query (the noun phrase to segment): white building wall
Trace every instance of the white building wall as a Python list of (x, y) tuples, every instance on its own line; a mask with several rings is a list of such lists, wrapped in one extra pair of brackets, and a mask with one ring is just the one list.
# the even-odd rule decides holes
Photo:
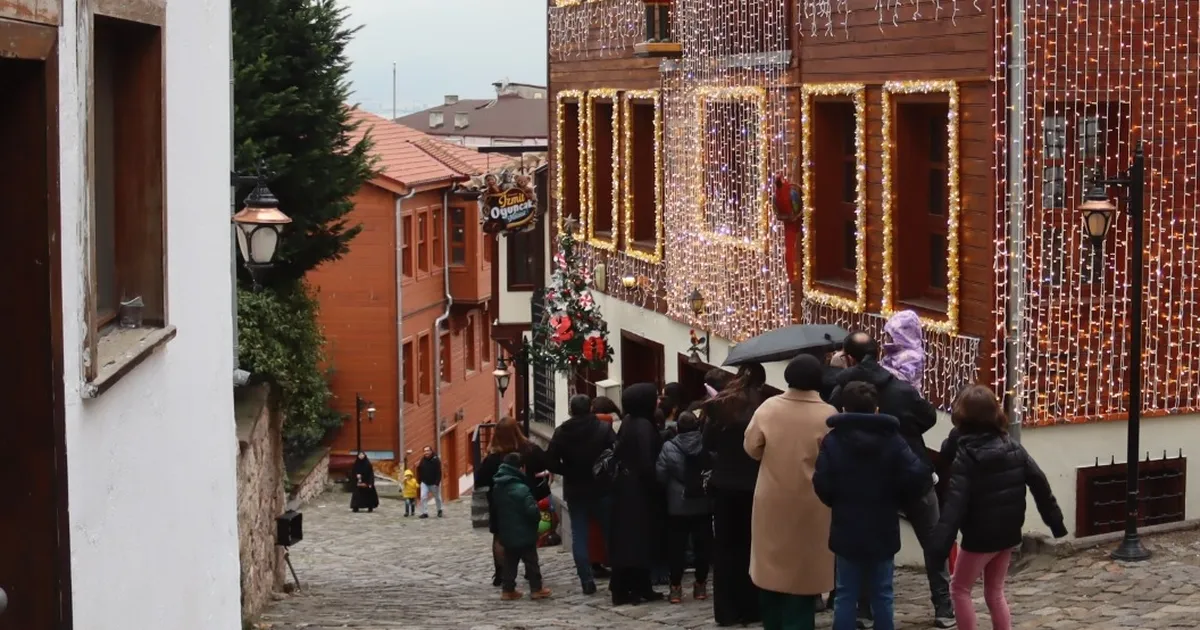
[(170, 2), (165, 36), (169, 318), (179, 335), (94, 401), (81, 399), (84, 291), (80, 281), (85, 258), (87, 187), (85, 161), (87, 69), (78, 62), (91, 44), (77, 0), (66, 0), (62, 17), (60, 75), (62, 238), (66, 428), (74, 630), (128, 630), (138, 628), (169, 628), (173, 630), (223, 630), (241, 627), (235, 473), (236, 442), (232, 396), (232, 346), (229, 201), (229, 0)]
[[(1127, 425), (1124, 421), (1026, 429), (1022, 432), (1022, 442), (1046, 474), (1065, 517), (1068, 531), (1074, 533), (1076, 524), (1076, 469), (1094, 465), (1098, 456), (1102, 465), (1115, 455), (1117, 463), (1124, 462)], [(678, 379), (678, 353), (685, 353), (690, 344), (689, 335), (691, 328), (655, 312), (638, 308), (624, 301), (596, 292), (595, 296), (609, 325), (610, 340), (617, 345), (622, 328), (664, 345), (665, 383)], [(1188, 445), (1200, 444), (1200, 415), (1143, 419), (1141, 437), (1143, 459), (1147, 451), (1155, 459), (1161, 458), (1164, 449), (1169, 456), (1177, 455), (1181, 447), (1188, 456)], [(896, 560), (900, 565), (916, 566), (924, 564), (920, 549), (910, 527), (902, 524), (903, 548)], [(940, 413), (938, 422), (925, 437), (927, 447), (938, 449), (952, 426), (948, 414)], [(1031, 496), (1029, 496), (1025, 531), (1049, 534), (1049, 528), (1043, 524)], [(731, 348), (727, 340), (713, 337), (709, 364), (720, 366)], [(783, 374), (784, 363), (765, 364), (769, 385), (786, 390)], [(555, 383), (556, 409), (566, 410), (568, 397), (567, 380), (560, 375)], [(1200, 492), (1188, 494), (1185, 518), (1196, 518), (1200, 511)], [(620, 381), (622, 357), (618, 347), (609, 370), (610, 378)], [(1189, 466), (1187, 485), (1194, 488), (1200, 483), (1200, 466)], [(504, 294), (500, 310), (504, 312)]]

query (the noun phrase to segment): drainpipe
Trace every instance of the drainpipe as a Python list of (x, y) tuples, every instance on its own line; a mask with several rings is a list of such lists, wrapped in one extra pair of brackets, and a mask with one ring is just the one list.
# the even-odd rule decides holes
[(403, 397), (405, 388), (404, 375), (404, 352), (402, 283), (403, 277), (403, 237), (402, 208), (403, 202), (415, 196), (417, 190), (411, 190), (406, 196), (397, 196), (395, 203), (395, 233), (396, 247), (395, 270), (397, 295), (396, 300), (397, 315), (396, 324), (397, 330), (398, 370), (397, 413), (399, 442), (396, 459), (404, 465), (406, 449), (405, 434), (404, 411), (405, 402)]
[(434, 341), (434, 355), (436, 368), (432, 376), (434, 384), (433, 390), (434, 396), (434, 425), (435, 451), (440, 460), (442, 455), (441, 448), (440, 423), (442, 402), (440, 393), (441, 387), (441, 376), (443, 368), (441, 358), (441, 327), (449, 318), (453, 302), (450, 286), (450, 275), (449, 258), (450, 244), (448, 231), (449, 215), (448, 200), (450, 193), (450, 187), (443, 192), (442, 232), (443, 270), (444, 295), (445, 305), (443, 313), (435, 320)]
[(1008, 113), (1007, 179), (1008, 183), (1008, 298), (1006, 306), (1006, 331), (1005, 342), (1007, 395), (1005, 400), (1006, 412), (1010, 422), (1009, 433), (1019, 442), (1023, 418), (1023, 406), (1020, 402), (1024, 395), (1023, 377), (1024, 372), (1022, 344), (1026, 327), (1023, 318), (1026, 297), (1023, 261), (1025, 246), (1025, 180), (1026, 78), (1025, 0), (1017, 0), (1008, 2), (1010, 24), (1007, 97)]

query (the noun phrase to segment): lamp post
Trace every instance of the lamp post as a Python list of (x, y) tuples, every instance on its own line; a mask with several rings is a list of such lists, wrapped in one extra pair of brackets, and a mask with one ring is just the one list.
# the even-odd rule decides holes
[(1107, 198), (1106, 187), (1120, 187), (1128, 190), (1128, 209), (1131, 226), (1131, 271), (1132, 281), (1129, 320), (1131, 355), (1129, 376), (1130, 403), (1128, 408), (1126, 483), (1126, 521), (1124, 537), (1120, 545), (1111, 555), (1112, 559), (1131, 562), (1148, 560), (1152, 553), (1142, 545), (1138, 529), (1139, 465), (1138, 461), (1142, 396), (1142, 387), (1144, 258), (1145, 254), (1144, 224), (1145, 157), (1143, 144), (1140, 140), (1136, 146), (1132, 166), (1120, 178), (1095, 180), (1079, 209), (1086, 234), (1091, 240), (1093, 248), (1100, 249), (1111, 226), (1117, 206)]
[(278, 209), (278, 201), (260, 176), (253, 177), (254, 188), (244, 202), (244, 208), (232, 217), (232, 221), (236, 227), (237, 244), (246, 267), (251, 275), (255, 290), (259, 290), (266, 273), (272, 266), (283, 227), (293, 221)]
[[(704, 354), (704, 363), (710, 361), (710, 334), (706, 327), (702, 338), (693, 331), (690, 332), (689, 363), (696, 364), (701, 363), (700, 353)], [(706, 312), (706, 300), (698, 288), (694, 288), (689, 297), (690, 308), (697, 319), (701, 319)]]
[(501, 398), (503, 398), (509, 386), (511, 377), (508, 366), (502, 354), (497, 357), (496, 367), (492, 374), (495, 380), (497, 389)]
[(376, 409), (373, 403), (365, 399), (360, 395), (356, 393), (356, 451), (360, 453), (363, 452), (361, 427), (363, 411), (366, 411), (369, 423), (373, 421), (376, 411)]

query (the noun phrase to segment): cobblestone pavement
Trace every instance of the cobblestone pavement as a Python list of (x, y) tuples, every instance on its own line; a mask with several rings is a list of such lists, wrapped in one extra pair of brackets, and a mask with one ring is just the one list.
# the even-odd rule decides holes
[[(304, 591), (279, 597), (257, 627), (278, 630), (353, 628), (363, 630), (426, 628), (496, 629), (501, 628), (614, 628), (625, 629), (712, 628), (711, 603), (686, 600), (681, 606), (661, 603), (613, 608), (603, 589), (591, 598), (580, 594), (570, 556), (557, 547), (540, 550), (545, 583), (555, 592), (549, 601), (502, 602), (491, 584), (490, 535), (470, 527), (468, 501), (448, 504), (445, 519), (403, 518), (402, 504), (386, 496), (377, 512), (354, 514), (348, 509), (349, 495), (333, 492), (318, 498), (305, 509), (305, 538), (291, 555)], [(1200, 544), (1195, 533), (1174, 535), (1155, 540), (1157, 555), (1151, 563), (1123, 566), (1110, 562), (1100, 549), (1064, 559), (1034, 558), (1010, 580), (1008, 591), (1016, 630), (1072, 630), (1200, 628)], [(924, 578), (912, 572), (899, 571), (896, 580), (897, 629), (906, 630), (930, 628), (932, 620)], [(830, 614), (819, 615), (818, 628), (829, 628)], [(984, 610), (980, 592), (977, 588), (977, 609)], [(990, 628), (986, 615), (981, 614), (981, 627)]]

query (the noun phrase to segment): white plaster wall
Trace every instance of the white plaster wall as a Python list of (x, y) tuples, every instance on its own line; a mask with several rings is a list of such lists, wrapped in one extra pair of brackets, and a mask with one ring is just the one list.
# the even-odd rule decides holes
[(179, 335), (96, 400), (81, 399), (84, 290), (81, 282), (87, 198), (84, 157), (87, 68), (79, 63), (90, 43), (86, 17), (79, 14), (77, 0), (65, 1), (60, 40), (62, 236), (66, 422), (73, 613), (75, 630), (127, 630), (135, 628), (169, 628), (173, 630), (225, 630), (241, 627), (236, 509), (236, 443), (231, 385), (232, 349), (229, 202), (229, 0), (196, 0), (168, 3), (166, 47), (168, 260), (169, 316)]
[(512, 292), (507, 290), (507, 270), (509, 238), (500, 235), (497, 239), (497, 258), (499, 267), (498, 276), (500, 280), (497, 321), (501, 323), (530, 323), (530, 303), (533, 293), (528, 291)]

